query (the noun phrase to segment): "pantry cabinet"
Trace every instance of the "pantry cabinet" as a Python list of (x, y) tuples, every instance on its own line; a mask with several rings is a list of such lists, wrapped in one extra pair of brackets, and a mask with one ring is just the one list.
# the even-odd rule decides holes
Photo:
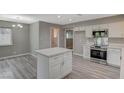
[(86, 38), (92, 38), (92, 26), (86, 26), (85, 28)]
[(90, 59), (90, 45), (84, 45), (83, 48), (83, 57), (87, 59)]

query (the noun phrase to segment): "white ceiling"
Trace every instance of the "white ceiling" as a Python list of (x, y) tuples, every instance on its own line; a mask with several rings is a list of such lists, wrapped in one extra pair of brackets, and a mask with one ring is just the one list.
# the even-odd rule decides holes
[(0, 14), (0, 20), (10, 21), (24, 23), (30, 24), (37, 21), (43, 21), (51, 23), (59, 24), (63, 25), (71, 23), (83, 21), (95, 19), (100, 18), (112, 16), (116, 15), (114, 14)]

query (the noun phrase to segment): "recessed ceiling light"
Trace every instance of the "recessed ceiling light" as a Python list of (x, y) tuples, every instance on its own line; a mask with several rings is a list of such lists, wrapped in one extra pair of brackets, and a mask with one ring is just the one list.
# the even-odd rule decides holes
[(21, 20), (23, 18), (19, 16), (14, 17), (19, 20)]
[(19, 26), (21, 26), (21, 24), (16, 25)]
[(61, 18), (60, 14), (59, 16), (58, 14), (57, 18)]
[(23, 28), (22, 24), (20, 27), (21, 28)]
[(13, 27), (17, 26), (13, 24), (12, 27)]
[(72, 21), (72, 19), (69, 19), (69, 21)]

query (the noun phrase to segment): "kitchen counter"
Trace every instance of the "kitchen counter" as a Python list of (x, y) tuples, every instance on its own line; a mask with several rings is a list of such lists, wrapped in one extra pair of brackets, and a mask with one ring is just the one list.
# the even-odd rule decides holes
[(72, 72), (72, 50), (64, 48), (50, 48), (46, 49), (38, 50), (34, 51), (37, 53), (37, 78), (40, 79), (58, 79), (63, 78), (67, 75)]
[(36, 50), (35, 52), (42, 55), (49, 57), (53, 56), (67, 52), (71, 51), (73, 51), (69, 49), (56, 47), (57, 48), (51, 48), (39, 50)]
[(118, 48), (123, 49), (124, 48), (124, 44), (109, 44), (108, 48)]

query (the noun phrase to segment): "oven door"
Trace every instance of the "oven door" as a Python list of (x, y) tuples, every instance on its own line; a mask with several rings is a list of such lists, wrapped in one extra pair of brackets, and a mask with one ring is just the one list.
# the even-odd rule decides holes
[(98, 50), (92, 49), (91, 49), (91, 58), (97, 58), (98, 59), (107, 60), (107, 51)]

